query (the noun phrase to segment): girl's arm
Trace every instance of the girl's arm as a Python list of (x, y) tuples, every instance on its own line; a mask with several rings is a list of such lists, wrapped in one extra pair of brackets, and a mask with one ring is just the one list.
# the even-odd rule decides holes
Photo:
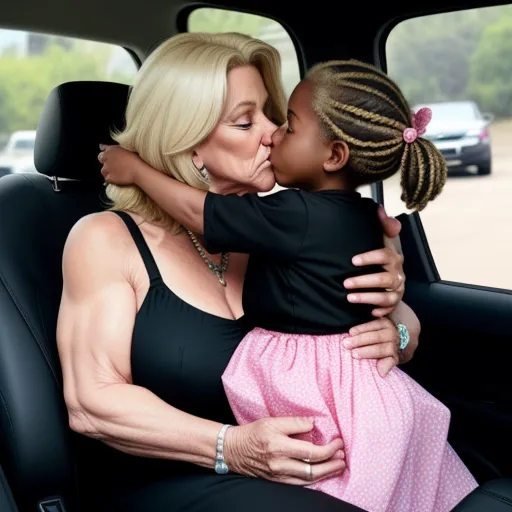
[(106, 180), (117, 185), (135, 185), (142, 189), (161, 209), (186, 228), (196, 233), (204, 236), (204, 245), (209, 253), (218, 253), (224, 251), (251, 254), (266, 254), (286, 259), (295, 258), (301, 246), (307, 227), (307, 208), (300, 192), (295, 190), (286, 190), (262, 197), (257, 194), (232, 195), (222, 195), (196, 189), (178, 181), (153, 168), (131, 153), (119, 147), (112, 146), (105, 149), (101, 161), (103, 165), (102, 173)]
[(204, 234), (204, 205), (207, 192), (195, 188), (173, 179), (152, 167), (139, 158), (130, 158), (129, 166), (115, 165), (109, 165), (109, 153), (121, 149), (113, 146), (104, 150), (102, 174), (106, 181), (119, 185), (135, 185), (142, 189), (158, 206), (174, 219), (187, 228), (196, 233)]

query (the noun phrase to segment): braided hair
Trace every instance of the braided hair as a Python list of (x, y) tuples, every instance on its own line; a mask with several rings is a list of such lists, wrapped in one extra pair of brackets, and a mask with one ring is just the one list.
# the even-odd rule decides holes
[(347, 169), (356, 187), (386, 179), (400, 171), (402, 198), (408, 209), (420, 211), (441, 192), (446, 181), (447, 171), (445, 159), (431, 141), (418, 137), (410, 143), (404, 139), (404, 131), (413, 126), (413, 115), (403, 94), (398, 87), (387, 75), (371, 65), (354, 60), (320, 62), (307, 72), (306, 79), (313, 84), (313, 108), (319, 118), (326, 137), (330, 140), (341, 140), (349, 146), (350, 155)]

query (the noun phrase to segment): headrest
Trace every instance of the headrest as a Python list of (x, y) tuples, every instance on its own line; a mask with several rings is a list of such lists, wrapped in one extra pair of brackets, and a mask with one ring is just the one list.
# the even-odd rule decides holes
[(101, 165), (97, 159), (100, 143), (109, 144), (114, 143), (110, 135), (110, 129), (123, 129), (125, 121), (125, 111), (128, 99), (129, 86), (117, 83), (89, 81), (63, 83), (51, 91), (43, 107), (37, 128), (34, 155), (34, 163), (38, 172), (47, 176), (80, 180), (95, 181), (103, 180), (101, 173)]

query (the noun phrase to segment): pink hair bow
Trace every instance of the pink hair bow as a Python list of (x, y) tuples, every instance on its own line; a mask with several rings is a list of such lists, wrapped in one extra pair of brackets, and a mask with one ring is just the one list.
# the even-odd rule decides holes
[(414, 142), (417, 138), (422, 136), (426, 131), (428, 125), (432, 118), (432, 113), (431, 109), (426, 107), (421, 109), (416, 113), (412, 112), (412, 127), (405, 129), (403, 133), (403, 138), (406, 143), (410, 143)]

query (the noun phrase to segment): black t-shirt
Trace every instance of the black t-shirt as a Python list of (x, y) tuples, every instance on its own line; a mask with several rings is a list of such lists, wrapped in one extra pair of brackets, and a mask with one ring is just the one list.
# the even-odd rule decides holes
[(354, 255), (383, 247), (383, 232), (377, 214), (377, 205), (373, 200), (361, 197), (358, 192), (334, 190), (315, 192), (307, 192), (290, 189), (264, 196), (249, 193), (243, 196), (208, 193), (205, 200), (204, 219), (205, 248), (211, 253), (226, 251), (250, 254), (243, 292), (243, 305), (246, 318), (251, 325), (282, 332), (312, 334), (344, 333), (353, 326), (372, 320), (372, 306), (349, 303), (346, 298), (348, 292), (342, 284), (347, 277), (383, 271), (381, 266), (355, 267), (351, 261)]

